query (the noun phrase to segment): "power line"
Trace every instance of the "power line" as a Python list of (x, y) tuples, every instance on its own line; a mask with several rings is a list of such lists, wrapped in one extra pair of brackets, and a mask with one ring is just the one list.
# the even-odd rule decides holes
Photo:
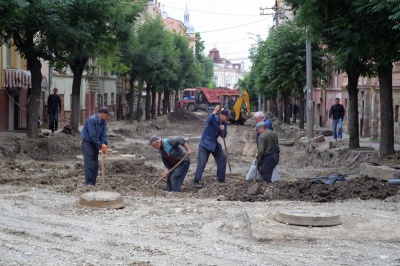
[(267, 20), (268, 19), (263, 19), (261, 20), (260, 20), (252, 22), (245, 24), (235, 26), (227, 28), (214, 30), (208, 31), (198, 32), (201, 33), (207, 33), (221, 31), (232, 29), (238, 28), (244, 26), (245, 26), (253, 24)]
[[(213, 12), (209, 12), (196, 10), (190, 9), (190, 13), (194, 12), (195, 13), (210, 14), (215, 15), (232, 16), (252, 17), (259, 16), (258, 14), (256, 15), (237, 14), (219, 13)], [(173, 7), (169, 6), (164, 6), (170, 9), (178, 10), (182, 10), (183, 11), (187, 9)]]
[(208, 43), (203, 45), (214, 45), (218, 44), (216, 45), (223, 43), (239, 42), (242, 41), (248, 41), (248, 39), (247, 38), (243, 39), (229, 41), (214, 43)]

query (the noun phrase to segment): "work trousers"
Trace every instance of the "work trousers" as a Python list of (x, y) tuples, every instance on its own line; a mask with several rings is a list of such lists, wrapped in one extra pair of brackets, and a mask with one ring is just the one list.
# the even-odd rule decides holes
[(98, 173), (99, 168), (99, 164), (98, 160), (99, 150), (96, 144), (83, 140), (82, 142), (82, 146), (84, 161), (85, 181), (87, 185), (95, 185)]
[(50, 108), (49, 111), (49, 129), (53, 131), (51, 132), (57, 131), (58, 127), (58, 109), (56, 108)]
[(342, 118), (338, 118), (340, 119), (333, 119), (332, 122), (332, 126), (335, 142), (338, 138), (341, 139), (342, 139)]
[(167, 191), (174, 192), (179, 192), (190, 166), (190, 160), (186, 159), (169, 174), (167, 178)]
[(258, 168), (260, 175), (260, 181), (263, 181), (269, 183), (271, 182), (272, 176), (273, 171), (279, 162), (279, 156), (278, 154), (274, 152), (275, 153), (270, 153), (266, 155), (259, 158)]
[(199, 146), (198, 156), (197, 161), (197, 166), (195, 174), (195, 182), (199, 182), (201, 180), (203, 172), (208, 161), (210, 154), (212, 154), (217, 164), (217, 177), (220, 181), (225, 180), (226, 169), (227, 157), (223, 150), (218, 147), (218, 144), (216, 150), (212, 152), (201, 146)]

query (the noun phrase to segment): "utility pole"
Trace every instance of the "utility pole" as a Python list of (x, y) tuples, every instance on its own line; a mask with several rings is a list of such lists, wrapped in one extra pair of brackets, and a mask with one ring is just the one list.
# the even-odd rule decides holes
[(365, 95), (364, 86), (364, 78), (362, 75), (362, 81), (361, 98), (361, 107), (360, 124), (360, 137), (364, 136), (363, 135), (363, 131), (364, 115), (364, 93)]
[(307, 27), (306, 30), (306, 79), (307, 87), (306, 85), (307, 95), (307, 138), (311, 139), (312, 138), (314, 137), (314, 118), (312, 84), (312, 67), (311, 40), (309, 32), (309, 27)]
[[(279, 9), (277, 1), (275, 1), (275, 5), (271, 8), (260, 8), (263, 12), (259, 14), (261, 15), (272, 15), (274, 16), (275, 24), (275, 29), (276, 31), (279, 25), (279, 15), (281, 14), (279, 11)], [(283, 120), (282, 101), (281, 97), (281, 93), (279, 90), (277, 94), (278, 101), (277, 105), (278, 117), (278, 123), (281, 124)], [(273, 14), (269, 13), (264, 13), (264, 9), (265, 11), (267, 9), (271, 9), (275, 12)]]

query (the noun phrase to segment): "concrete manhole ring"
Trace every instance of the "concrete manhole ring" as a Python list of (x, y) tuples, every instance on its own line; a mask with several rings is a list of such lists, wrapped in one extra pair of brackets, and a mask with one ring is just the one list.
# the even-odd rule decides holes
[(275, 219), (279, 222), (292, 225), (309, 226), (313, 226), (317, 227), (322, 226), (333, 226), (341, 224), (340, 215), (338, 214), (327, 213), (302, 210), (297, 210), (293, 211), (282, 211), (278, 213)]
[(77, 203), (78, 208), (79, 207), (92, 207), (97, 208), (116, 209), (120, 209), (124, 207), (125, 205), (124, 200), (120, 194), (115, 192), (99, 191), (95, 191), (93, 192), (89, 192), (82, 194), (80, 198)]

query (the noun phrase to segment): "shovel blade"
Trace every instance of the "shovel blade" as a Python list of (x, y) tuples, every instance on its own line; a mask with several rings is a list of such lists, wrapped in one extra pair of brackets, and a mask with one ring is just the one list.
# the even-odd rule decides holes
[(248, 188), (247, 193), (249, 195), (256, 195), (260, 194), (261, 190), (261, 187), (259, 183), (255, 183), (251, 184)]

